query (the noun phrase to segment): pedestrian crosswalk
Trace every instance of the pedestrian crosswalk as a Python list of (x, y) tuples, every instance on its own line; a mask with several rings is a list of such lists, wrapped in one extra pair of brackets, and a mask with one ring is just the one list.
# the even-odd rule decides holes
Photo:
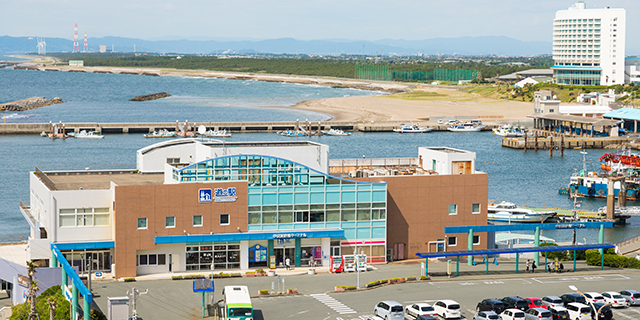
[(332, 309), (340, 314), (350, 314), (357, 313), (356, 311), (345, 305), (339, 301), (330, 296), (326, 294), (311, 294), (310, 296), (314, 298), (328, 307)]

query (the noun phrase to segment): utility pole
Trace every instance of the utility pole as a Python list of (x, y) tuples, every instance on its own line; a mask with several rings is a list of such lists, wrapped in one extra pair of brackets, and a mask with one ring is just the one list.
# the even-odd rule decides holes
[(92, 269), (92, 253), (87, 253), (88, 257), (87, 261), (88, 267), (88, 279), (87, 277), (88, 283), (88, 288), (91, 293), (92, 289), (91, 283)]
[(137, 312), (136, 301), (140, 295), (143, 295), (148, 293), (149, 292), (148, 288), (145, 292), (141, 293), (138, 289), (134, 288), (130, 289), (132, 290), (126, 292), (126, 295), (131, 297), (132, 312), (131, 319), (138, 320), (138, 316)]

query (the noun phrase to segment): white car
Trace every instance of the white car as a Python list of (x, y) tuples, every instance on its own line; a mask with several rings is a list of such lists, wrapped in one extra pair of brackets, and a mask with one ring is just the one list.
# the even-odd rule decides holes
[(546, 296), (541, 299), (544, 305), (545, 305), (548, 307), (564, 307), (564, 304), (561, 298), (556, 296)]
[(418, 316), (422, 315), (435, 316), (436, 312), (434, 308), (429, 304), (425, 303), (414, 303), (416, 304), (409, 305), (405, 307), (405, 310), (407, 314), (417, 318)]
[(591, 318), (591, 307), (581, 303), (572, 302), (567, 304), (566, 308), (568, 312), (570, 320), (590, 320)]
[(501, 320), (525, 320), (525, 314), (522, 310), (516, 309), (505, 309), (500, 315)]
[(446, 319), (453, 318), (461, 318), (460, 304), (455, 301), (451, 300), (438, 300), (433, 306), (436, 312), (436, 314)]
[(625, 298), (617, 292), (605, 292), (601, 294), (604, 298), (606, 303), (611, 303), (613, 308), (614, 307), (627, 307), (630, 305), (629, 304)]
[(585, 292), (584, 295), (593, 303), (606, 303), (605, 300), (605, 299), (600, 293), (594, 292)]
[(455, 125), (459, 123), (459, 121), (457, 120), (449, 120), (444, 124), (448, 126), (452, 125)]

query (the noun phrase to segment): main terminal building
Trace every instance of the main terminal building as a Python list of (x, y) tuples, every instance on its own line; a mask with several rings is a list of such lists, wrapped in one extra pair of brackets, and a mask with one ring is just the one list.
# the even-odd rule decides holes
[(55, 244), (69, 262), (83, 273), (90, 257), (93, 271), (111, 272), (116, 279), (147, 274), (212, 270), (220, 271), (280, 267), (288, 257), (294, 266), (305, 266), (311, 263), (328, 266), (332, 255), (366, 254), (369, 263), (385, 263), (391, 260), (414, 258), (417, 252), (476, 249), (492, 247), (489, 239), (476, 235), (470, 247), (466, 234), (444, 234), (444, 226), (487, 225), (488, 175), (475, 169), (475, 153), (446, 147), (419, 148), (416, 158), (362, 159), (329, 159), (329, 146), (309, 141), (275, 142), (232, 142), (179, 139), (157, 143), (138, 150), (135, 170), (30, 171), (30, 203), (21, 203), (20, 210), (31, 227), (27, 257), (44, 267), (51, 264), (51, 243)]

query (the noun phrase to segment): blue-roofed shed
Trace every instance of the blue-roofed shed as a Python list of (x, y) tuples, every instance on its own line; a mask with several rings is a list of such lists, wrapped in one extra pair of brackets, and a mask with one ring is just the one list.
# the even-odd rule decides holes
[(622, 120), (624, 128), (631, 132), (638, 132), (638, 123), (640, 120), (640, 109), (628, 108), (622, 108), (603, 114), (602, 117), (606, 119), (618, 120)]

